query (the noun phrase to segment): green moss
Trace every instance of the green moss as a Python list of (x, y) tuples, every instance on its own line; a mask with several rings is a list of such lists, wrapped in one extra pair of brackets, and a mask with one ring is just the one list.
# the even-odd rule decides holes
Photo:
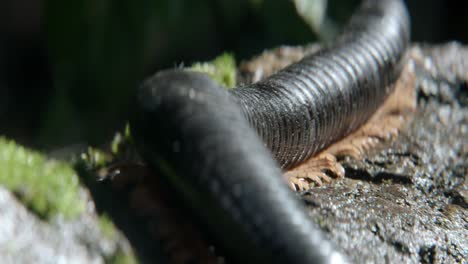
[(124, 133), (118, 132), (117, 131), (111, 143), (111, 152), (113, 155), (117, 155), (121, 153), (121, 150), (130, 144), (134, 144), (133, 143), (131, 135), (130, 127), (129, 123), (127, 123), (123, 132)]
[(103, 167), (112, 160), (112, 158), (109, 154), (104, 151), (97, 148), (89, 147), (88, 148), (87, 152), (83, 152), (80, 157), (82, 162), (91, 168), (98, 168)]
[(106, 263), (113, 264), (135, 264), (139, 263), (136, 257), (133, 253), (134, 252), (129, 252), (127, 253), (122, 250), (119, 250), (110, 258), (106, 261)]
[(116, 239), (117, 233), (116, 228), (113, 223), (110, 219), (106, 214), (104, 214), (99, 217), (99, 226), (101, 231), (105, 237), (109, 239), (114, 240)]
[(61, 215), (66, 218), (73, 218), (85, 210), (85, 201), (80, 199), (79, 190), (79, 179), (74, 170), (67, 164), (63, 162), (46, 158), (41, 154), (18, 145), (13, 141), (0, 137), (0, 184), (6, 187), (16, 194), (19, 199), (35, 213), (44, 218), (48, 218), (55, 215)]
[(196, 71), (206, 73), (216, 81), (222, 85), (226, 87), (231, 88), (236, 85), (236, 65), (235, 60), (232, 54), (227, 53), (223, 53), (223, 54), (217, 57), (213, 60), (209, 62), (200, 63), (196, 63), (191, 66), (190, 69)]

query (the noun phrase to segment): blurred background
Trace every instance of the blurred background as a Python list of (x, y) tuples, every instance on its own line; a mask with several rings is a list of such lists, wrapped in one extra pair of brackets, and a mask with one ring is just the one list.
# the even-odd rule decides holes
[[(130, 111), (132, 94), (143, 78), (160, 69), (209, 60), (226, 51), (232, 53), (239, 62), (272, 47), (280, 45), (296, 45), (318, 40), (328, 40), (350, 15), (359, 1), (339, 0), (295, 0), (136, 0), (132, 1), (116, 0), (0, 0), (0, 134), (16, 140), (22, 144), (46, 151), (74, 144), (100, 145), (109, 141), (114, 132), (124, 126)], [(468, 39), (468, 1), (407, 0), (412, 20), (412, 38), (414, 42), (439, 43), (455, 40), (466, 43)], [(323, 26), (317, 26), (320, 20)]]

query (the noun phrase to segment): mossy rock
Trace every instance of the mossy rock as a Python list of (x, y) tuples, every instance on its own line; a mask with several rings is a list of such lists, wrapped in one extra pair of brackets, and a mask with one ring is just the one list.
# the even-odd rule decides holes
[(85, 210), (85, 201), (84, 197), (80, 197), (80, 187), (79, 178), (71, 166), (64, 162), (52, 159), (49, 159), (39, 152), (28, 149), (17, 144), (13, 141), (0, 137), (0, 179), (0, 185), (4, 186), (14, 193), (25, 205), (42, 218), (48, 218), (52, 216), (60, 215), (69, 219), (77, 216)]

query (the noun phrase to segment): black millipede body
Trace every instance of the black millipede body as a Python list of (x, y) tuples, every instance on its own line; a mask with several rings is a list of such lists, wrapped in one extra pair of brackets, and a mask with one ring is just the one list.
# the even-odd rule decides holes
[(345, 260), (308, 217), (303, 206), (283, 181), (281, 169), (296, 165), (335, 141), (345, 136), (363, 124), (385, 100), (400, 72), (402, 58), (409, 41), (409, 18), (403, 2), (399, 0), (365, 0), (341, 35), (333, 45), (290, 66), (264, 80), (249, 86), (226, 91), (204, 74), (179, 70), (162, 71), (145, 81), (138, 92), (136, 111), (132, 124), (134, 137), (140, 152), (149, 165), (161, 172), (191, 207), (209, 233), (232, 262), (273, 263), (325, 263)]

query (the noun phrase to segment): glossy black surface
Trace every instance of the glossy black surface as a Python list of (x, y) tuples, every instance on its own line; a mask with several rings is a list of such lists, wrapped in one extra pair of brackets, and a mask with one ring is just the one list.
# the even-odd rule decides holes
[(400, 1), (365, 1), (359, 11), (355, 14), (339, 39), (330, 47), (299, 62), (292, 65), (272, 76), (251, 86), (233, 90), (233, 94), (237, 99), (247, 117), (284, 169), (298, 164), (330, 144), (348, 134), (364, 123), (375, 111), (391, 91), (391, 84), (398, 75), (400, 68), (400, 61), (409, 42), (409, 20), (405, 9)]
[(389, 84), (396, 78), (400, 69), (400, 62), (409, 40), (409, 18), (403, 3), (397, 0), (367, 0), (355, 14), (344, 33), (333, 45), (317, 54), (307, 58), (252, 86), (235, 89), (230, 94), (203, 74), (178, 70), (170, 70), (157, 73), (143, 84), (138, 93), (136, 114), (132, 123), (134, 138), (142, 155), (151, 166), (161, 172), (189, 205), (228, 257), (231, 262), (250, 263), (342, 263), (344, 259), (307, 216), (303, 206), (283, 181), (280, 166), (284, 168), (297, 164), (326, 146), (350, 132), (366, 121), (383, 101), (390, 91)]

